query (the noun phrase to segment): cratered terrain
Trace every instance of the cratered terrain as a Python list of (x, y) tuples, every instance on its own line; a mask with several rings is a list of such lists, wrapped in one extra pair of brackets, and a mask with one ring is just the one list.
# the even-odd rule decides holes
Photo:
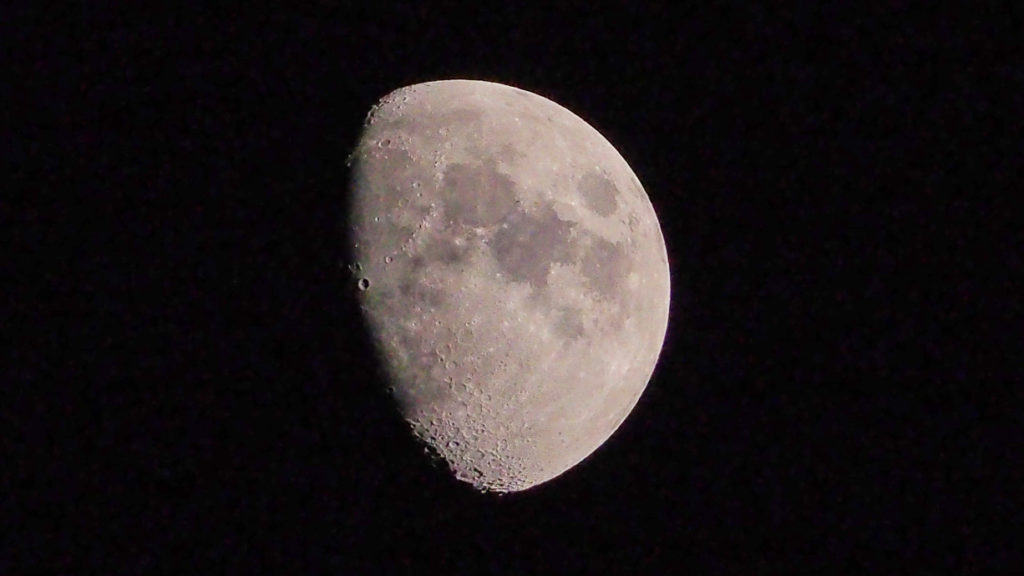
[(346, 228), (356, 275), (352, 285), (400, 412), (420, 441), (445, 460), (456, 477), (483, 491), (521, 491), (556, 477), (583, 460), (609, 438), (634, 407), (652, 375), (667, 329), (670, 287), (666, 249), (655, 211), (637, 177), (611, 144), (582, 119), (546, 97), (488, 81), (450, 80), (411, 85), (388, 94), (370, 111), (359, 141), (350, 158), (351, 186)]

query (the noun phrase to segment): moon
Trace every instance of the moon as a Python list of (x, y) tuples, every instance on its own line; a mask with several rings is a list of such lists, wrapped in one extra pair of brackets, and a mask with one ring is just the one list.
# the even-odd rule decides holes
[(424, 447), (447, 463), (454, 476), (481, 491), (512, 492), (528, 489), (561, 475), (599, 448), (629, 415), (653, 375), (668, 325), (670, 276), (665, 244), (654, 208), (637, 177), (614, 147), (589, 124), (563, 107), (539, 95), (502, 84), (471, 80), (445, 80), (406, 86), (387, 95), (371, 109), (349, 162), (351, 178), (346, 230), (356, 273), (353, 286), (398, 409)]

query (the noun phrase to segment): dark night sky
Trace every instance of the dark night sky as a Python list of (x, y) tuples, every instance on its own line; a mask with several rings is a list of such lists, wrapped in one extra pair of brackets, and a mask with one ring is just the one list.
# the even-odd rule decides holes
[[(4, 449), (0, 572), (60, 573), (82, 565), (104, 565), (120, 573), (428, 574), (444, 568), (453, 573), (895, 573), (923, 566), (961, 573), (1012, 566), (1020, 558), (1007, 529), (1021, 523), (1020, 420), (1020, 243), (1010, 242), (1013, 195), (1021, 191), (1022, 69), (999, 39), (1015, 30), (1013, 15), (975, 9), (970, 17), (906, 9), (782, 12), (704, 2), (693, 8), (529, 11), (413, 3), (403, 8), (349, 9), (323, 1), (314, 8), (206, 14), (85, 10), (85, 27), (64, 12), (41, 15), (21, 31), (20, 105), (3, 120), (17, 128), (13, 175), (36, 191), (6, 203), (4, 233), (17, 242), (7, 297), (13, 382), (3, 397)], [(371, 105), (390, 90), (416, 82), (457, 77), (498, 81), (536, 92), (578, 113), (616, 145), (646, 187), (665, 231), (674, 283), (669, 333), (655, 376), (630, 418), (602, 448), (570, 472), (529, 492), (501, 497), (476, 494), (429, 465), (382, 396), (340, 263), (346, 156)]]

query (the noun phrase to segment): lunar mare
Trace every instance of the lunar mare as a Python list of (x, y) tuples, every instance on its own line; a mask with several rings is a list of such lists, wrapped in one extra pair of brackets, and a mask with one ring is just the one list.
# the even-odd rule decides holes
[(456, 477), (483, 491), (521, 491), (556, 477), (583, 460), (609, 438), (633, 408), (653, 373), (667, 328), (670, 291), (666, 249), (655, 212), (637, 177), (610, 143), (582, 119), (547, 98), (508, 86), (483, 81), (449, 80), (408, 86), (386, 96), (372, 109), (350, 160), (352, 171), (348, 232), (359, 273), (355, 292), (403, 416), (419, 439), (446, 461)]

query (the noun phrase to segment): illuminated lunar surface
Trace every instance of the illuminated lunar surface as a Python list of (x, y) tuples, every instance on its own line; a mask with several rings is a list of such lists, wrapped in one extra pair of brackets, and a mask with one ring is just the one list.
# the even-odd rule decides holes
[(348, 230), (358, 276), (353, 287), (402, 415), (418, 438), (445, 461), (455, 476), (482, 491), (521, 491), (558, 476), (587, 457), (612, 435), (636, 404), (651, 377), (663, 343), (668, 320), (670, 285), (665, 245), (655, 212), (640, 182), (615, 148), (584, 120), (548, 99), (513, 87), (482, 81), (451, 80), (412, 85), (387, 95), (371, 111), (350, 161), (352, 172)]

